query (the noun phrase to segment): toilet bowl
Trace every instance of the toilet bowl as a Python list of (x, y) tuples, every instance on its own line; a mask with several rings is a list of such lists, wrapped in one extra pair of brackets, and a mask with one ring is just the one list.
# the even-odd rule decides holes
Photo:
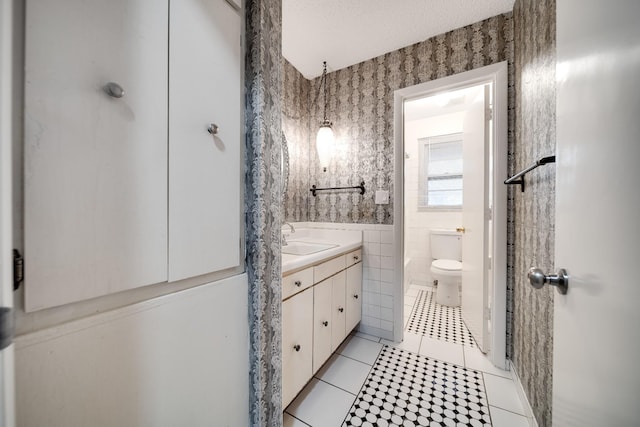
[(460, 293), (462, 268), (461, 255), (461, 237), (459, 233), (453, 230), (431, 230), (430, 235), (430, 243), (431, 255), (433, 260), (430, 269), (432, 277), (437, 283), (436, 298), (436, 302), (442, 305), (455, 307), (460, 305)]
[(436, 302), (442, 305), (455, 307), (460, 305), (460, 296), (459, 289), (461, 285), (461, 279), (462, 263), (456, 260), (441, 259), (433, 261), (430, 269), (433, 279), (437, 281)]

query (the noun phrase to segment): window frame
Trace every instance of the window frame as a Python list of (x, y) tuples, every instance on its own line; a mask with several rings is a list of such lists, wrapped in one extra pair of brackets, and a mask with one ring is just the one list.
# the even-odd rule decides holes
[[(419, 138), (418, 141), (419, 154), (418, 177), (419, 180), (418, 187), (417, 203), (418, 211), (461, 211), (463, 207), (463, 199), (461, 204), (457, 205), (430, 205), (428, 185), (429, 176), (428, 165), (428, 160), (424, 158), (429, 155), (429, 151), (426, 147), (436, 144), (459, 142), (464, 145), (463, 132), (456, 132), (456, 133)], [(453, 175), (434, 175), (432, 176), (441, 179), (453, 178), (463, 179), (464, 171), (462, 173)], [(462, 195), (463, 187), (461, 187), (461, 199)]]

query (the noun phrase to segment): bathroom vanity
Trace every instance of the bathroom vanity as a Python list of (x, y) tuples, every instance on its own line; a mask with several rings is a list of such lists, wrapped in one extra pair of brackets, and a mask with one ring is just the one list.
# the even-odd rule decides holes
[(328, 359), (360, 321), (362, 312), (362, 233), (355, 231), (333, 230), (306, 230), (300, 230), (286, 238), (289, 242), (283, 246), (282, 269), (282, 384), (283, 408), (287, 407), (304, 386)]

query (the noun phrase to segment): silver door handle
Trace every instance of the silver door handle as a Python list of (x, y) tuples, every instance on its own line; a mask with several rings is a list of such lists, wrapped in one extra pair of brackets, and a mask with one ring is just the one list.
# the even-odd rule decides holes
[(219, 131), (219, 126), (216, 124), (212, 123), (208, 126), (207, 130), (210, 134), (215, 135), (217, 135)]
[(568, 286), (569, 277), (565, 269), (560, 269), (557, 275), (545, 275), (541, 269), (537, 268), (530, 268), (527, 274), (530, 284), (536, 289), (542, 288), (546, 284), (554, 285), (560, 294), (567, 294)]
[(110, 97), (117, 98), (122, 98), (125, 94), (125, 92), (123, 88), (118, 84), (114, 82), (108, 82), (103, 88), (103, 89)]

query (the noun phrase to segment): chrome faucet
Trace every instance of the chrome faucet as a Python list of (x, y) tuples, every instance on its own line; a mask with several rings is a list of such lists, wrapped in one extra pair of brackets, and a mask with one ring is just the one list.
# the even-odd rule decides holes
[(295, 229), (292, 224), (291, 224), (288, 222), (284, 222), (283, 225), (288, 225), (290, 228), (291, 234), (295, 233)]
[[(292, 224), (291, 224), (288, 222), (284, 222), (282, 226), (287, 225), (291, 228), (290, 229), (291, 234), (295, 233), (295, 229)], [(286, 241), (286, 237), (285, 233), (282, 233), (282, 246), (284, 246), (288, 245), (288, 242)]]

